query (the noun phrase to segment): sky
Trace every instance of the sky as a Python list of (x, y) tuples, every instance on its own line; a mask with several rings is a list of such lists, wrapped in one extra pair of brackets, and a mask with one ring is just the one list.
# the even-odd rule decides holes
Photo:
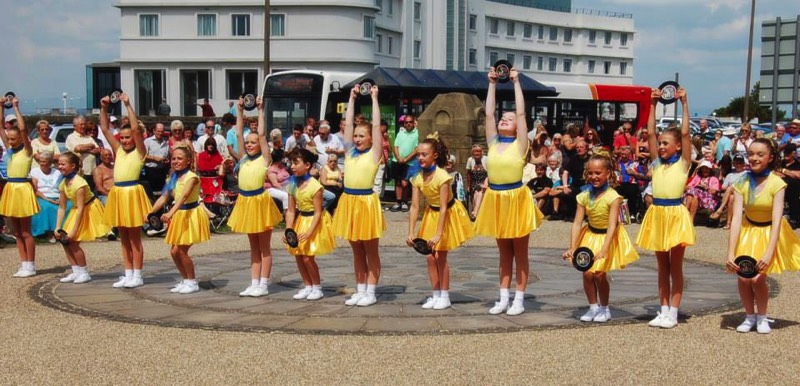
[[(632, 13), (635, 21), (634, 54), (634, 84), (655, 86), (680, 72), (680, 82), (689, 92), (691, 110), (702, 115), (708, 114), (715, 108), (727, 105), (731, 98), (744, 95), (750, 4), (749, 0), (573, 0), (573, 7)], [(24, 112), (29, 113), (36, 107), (50, 108), (62, 106), (62, 92), (68, 93), (68, 107), (86, 107), (85, 64), (114, 61), (119, 58), (119, 10), (113, 6), (115, 0), (0, 0), (3, 11), (0, 15), (0, 51), (3, 55), (3, 68), (0, 72), (0, 93), (11, 90), (21, 97)], [(760, 57), (760, 21), (776, 18), (796, 18), (800, 10), (794, 0), (757, 0), (754, 44), (752, 85), (758, 80)]]

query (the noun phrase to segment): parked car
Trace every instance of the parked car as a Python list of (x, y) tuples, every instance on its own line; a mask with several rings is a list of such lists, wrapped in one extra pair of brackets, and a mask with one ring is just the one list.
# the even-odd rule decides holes
[[(65, 142), (67, 138), (74, 130), (73, 124), (65, 124), (63, 125), (59, 125), (51, 126), (53, 130), (51, 131), (50, 135), (50, 139), (56, 142), (59, 150), (62, 153), (67, 151)], [(39, 137), (39, 133), (38, 130), (32, 130), (30, 133), (30, 139), (32, 140)]]

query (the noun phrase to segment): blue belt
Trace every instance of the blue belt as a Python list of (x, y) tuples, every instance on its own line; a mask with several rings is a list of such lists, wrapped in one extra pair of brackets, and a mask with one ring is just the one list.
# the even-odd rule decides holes
[(344, 193), (346, 193), (350, 195), (370, 195), (374, 193), (374, 192), (371, 188), (369, 189), (356, 189), (344, 187)]
[(252, 190), (240, 190), (239, 193), (241, 196), (248, 197), (256, 196), (261, 194), (265, 191), (263, 187), (262, 187)]
[(199, 202), (195, 202), (193, 203), (185, 204), (181, 205), (179, 209), (182, 210), (188, 210), (196, 208), (199, 206)]
[(653, 204), (657, 206), (678, 206), (682, 204), (682, 202), (680, 198), (671, 199), (659, 198), (653, 198)]
[(497, 191), (502, 191), (515, 189), (523, 186), (522, 181), (517, 182), (505, 184), (495, 184), (489, 183), (490, 190), (491, 189)]
[(26, 183), (31, 181), (26, 178), (9, 178), (8, 177), (7, 182), (16, 183)]
[(135, 181), (128, 181), (114, 182), (114, 186), (119, 187), (129, 187), (138, 185), (138, 181), (134, 180)]

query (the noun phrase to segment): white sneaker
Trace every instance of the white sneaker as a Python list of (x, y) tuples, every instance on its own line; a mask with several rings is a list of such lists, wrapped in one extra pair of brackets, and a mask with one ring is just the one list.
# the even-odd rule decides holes
[(356, 292), (349, 298), (345, 301), (345, 305), (350, 306), (354, 306), (367, 294), (360, 292)]
[(607, 309), (604, 311), (599, 310), (593, 319), (594, 322), (604, 323), (607, 322), (611, 319), (610, 311), (611, 310)]
[(666, 315), (659, 312), (657, 312), (657, 316), (647, 324), (651, 327), (661, 327), (662, 320), (667, 317), (666, 316)]
[(127, 284), (128, 277), (124, 276), (120, 276), (118, 281), (113, 283), (112, 286), (112, 288), (121, 288), (125, 287), (126, 282)]
[(499, 302), (495, 302), (494, 306), (489, 310), (489, 314), (493, 315), (497, 315), (500, 314), (504, 312), (508, 309), (508, 303)]
[(434, 310), (443, 310), (448, 308), (451, 306), (451, 302), (449, 298), (449, 297), (441, 297), (436, 299), (434, 304), (433, 307)]
[(677, 326), (679, 322), (675, 319), (674, 319), (669, 315), (665, 315), (662, 319), (659, 327), (666, 329), (671, 329)]
[(132, 277), (127, 279), (124, 285), (124, 288), (136, 288), (142, 286), (143, 286), (143, 278), (139, 277)]
[(510, 308), (507, 310), (506, 314), (510, 316), (516, 316), (521, 314), (524, 313), (525, 309), (523, 304), (521, 303), (513, 302)]
[(73, 282), (75, 284), (82, 284), (88, 282), (92, 280), (91, 276), (87, 273), (79, 273), (75, 278)]
[(183, 288), (184, 284), (184, 280), (182, 280), (178, 283), (172, 288), (170, 290), (171, 293), (179, 293), (182, 288)]
[(21, 267), (16, 273), (11, 276), (19, 278), (25, 278), (33, 276), (37, 273), (35, 272), (37, 271), (24, 268)]
[(245, 297), (251, 296), (252, 291), (255, 289), (255, 286), (249, 285), (251, 286), (246, 287), (246, 289), (240, 292), (238, 296)]
[(376, 303), (377, 301), (375, 294), (373, 294), (367, 293), (362, 296), (360, 300), (356, 303), (357, 306), (364, 307), (372, 305)]
[(306, 298), (306, 300), (318, 300), (323, 298), (324, 297), (324, 293), (320, 290), (316, 290), (312, 289), (310, 293)]
[(189, 294), (197, 292), (200, 290), (199, 285), (197, 281), (191, 280), (193, 281), (187, 281), (182, 287), (178, 293), (181, 294)]
[(423, 309), (432, 309), (434, 306), (436, 302), (437, 298), (431, 297), (430, 297), (426, 299), (422, 306)]
[[(304, 288), (300, 289), (293, 297), (293, 299), (297, 300), (301, 300), (305, 299), (309, 296), (313, 289), (304, 287)], [(357, 295), (355, 293), (351, 299)], [(348, 303), (351, 300), (349, 299), (348, 299)], [(349, 304), (345, 303), (348, 305), (351, 305)]]
[(75, 278), (76, 280), (77, 274), (73, 272), (58, 280), (62, 283), (67, 283), (74, 282)]
[(757, 316), (757, 332), (760, 334), (767, 334), (771, 333), (771, 328), (769, 323), (773, 322), (773, 320), (767, 319), (766, 316)]
[(737, 325), (736, 331), (742, 333), (746, 333), (752, 331), (752, 330), (756, 325), (756, 318), (754, 317), (746, 317), (744, 321), (738, 326)]
[(250, 292), (249, 296), (254, 297), (259, 297), (267, 295), (269, 294), (268, 287), (265, 285), (256, 285), (258, 286), (253, 286)]
[(589, 308), (587, 312), (578, 319), (583, 322), (588, 322), (593, 321), (595, 317), (598, 313), (599, 312), (599, 308), (594, 308), (596, 309)]

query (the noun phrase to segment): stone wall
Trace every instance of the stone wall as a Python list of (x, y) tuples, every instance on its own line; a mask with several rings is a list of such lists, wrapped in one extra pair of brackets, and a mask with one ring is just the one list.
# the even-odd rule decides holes
[(462, 93), (448, 93), (446, 94), (439, 94), (417, 119), (420, 141), (430, 134), (437, 131), (440, 137), (457, 158), (456, 169), (464, 175), (466, 162), (471, 155), (471, 146), (476, 143), (485, 145), (485, 108), (479, 99), (474, 95)]

